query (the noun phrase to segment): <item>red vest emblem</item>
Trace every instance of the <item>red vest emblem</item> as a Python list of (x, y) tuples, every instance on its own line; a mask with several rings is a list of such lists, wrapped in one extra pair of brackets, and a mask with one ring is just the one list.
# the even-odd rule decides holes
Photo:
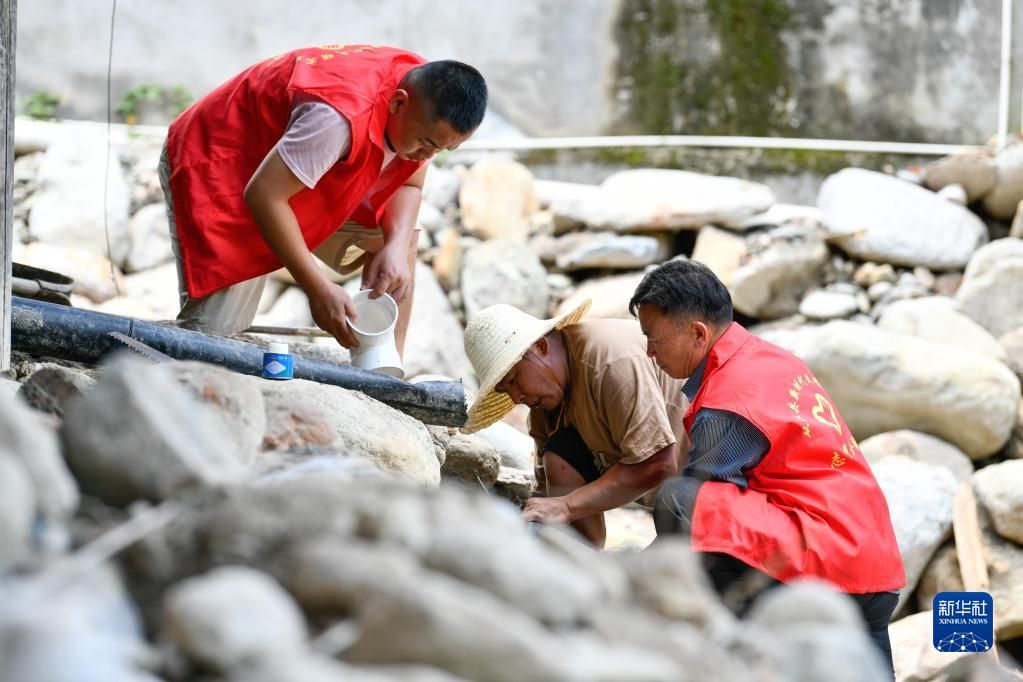
[(803, 576), (825, 579), (847, 593), (865, 593), (895, 590), (905, 585), (905, 574), (886, 500), (847, 425), (838, 413), (830, 397), (805, 364), (790, 353), (756, 337), (735, 323), (711, 348), (701, 387), (683, 419), (688, 432), (696, 412), (703, 407), (728, 410), (749, 419), (768, 439), (771, 447), (759, 465), (746, 472), (748, 490), (728, 482), (708, 481), (699, 488), (691, 528), (693, 550), (729, 554), (783, 582)]

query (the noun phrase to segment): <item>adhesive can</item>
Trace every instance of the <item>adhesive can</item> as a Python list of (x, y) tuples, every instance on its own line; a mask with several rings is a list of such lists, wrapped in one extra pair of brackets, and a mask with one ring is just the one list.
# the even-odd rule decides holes
[(274, 342), (269, 344), (269, 350), (263, 354), (262, 378), (280, 380), (284, 380), (293, 378), (293, 357), (289, 352), (288, 344), (284, 343)]

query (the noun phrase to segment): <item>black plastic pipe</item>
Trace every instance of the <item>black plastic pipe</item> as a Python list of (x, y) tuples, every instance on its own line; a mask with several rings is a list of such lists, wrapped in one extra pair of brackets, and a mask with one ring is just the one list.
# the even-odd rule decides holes
[[(253, 344), (208, 335), (171, 326), (12, 296), (12, 347), (23, 352), (97, 364), (105, 354), (126, 348), (107, 334), (113, 331), (120, 332), (178, 360), (195, 360), (220, 366), (240, 373), (261, 376), (264, 348)], [(294, 360), (294, 377), (359, 391), (429, 425), (463, 426), (467, 417), (464, 389), (461, 382), (439, 381), (411, 384), (396, 378), (348, 366), (296, 356)]]

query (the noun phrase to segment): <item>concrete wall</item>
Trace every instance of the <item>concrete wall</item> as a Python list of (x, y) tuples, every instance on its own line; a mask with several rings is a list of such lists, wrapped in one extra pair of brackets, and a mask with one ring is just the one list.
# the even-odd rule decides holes
[[(603, 94), (611, 75), (615, 52), (610, 36), (617, 3), (606, 0), (359, 0), (120, 0), (117, 7), (112, 74), (115, 107), (123, 92), (144, 82), (166, 87), (181, 84), (197, 97), (252, 63), (295, 47), (332, 43), (374, 43), (401, 46), (433, 59), (454, 57), (479, 67), (490, 83), (494, 108), (521, 128), (537, 135), (599, 130), (610, 120)], [(111, 3), (107, 0), (19, 0), (17, 93), (23, 98), (43, 89), (60, 95), (67, 104), (62, 114), (105, 119), (106, 77)]]
[[(494, 109), (524, 131), (537, 135), (580, 135), (606, 132), (755, 134), (980, 143), (996, 131), (1001, 0), (443, 0), (307, 0), (302, 3), (259, 0), (119, 0), (112, 69), (115, 107), (125, 90), (141, 84), (182, 85), (196, 97), (254, 61), (298, 46), (337, 42), (370, 42), (405, 46), (432, 58), (458, 58), (480, 67), (490, 82)], [(30, 94), (45, 90), (61, 95), (63, 116), (104, 118), (110, 2), (98, 0), (20, 0), (18, 21), (17, 90), (22, 103)], [(1023, 79), (1023, 7), (1016, 8), (1012, 124), (1018, 130)]]
[[(1002, 0), (624, 0), (615, 35), (621, 58), (618, 66), (616, 128), (622, 131), (655, 130), (666, 133), (743, 134), (966, 143), (982, 143), (996, 131)], [(1023, 5), (1016, 1), (1012, 125), (1019, 130), (1023, 59)]]

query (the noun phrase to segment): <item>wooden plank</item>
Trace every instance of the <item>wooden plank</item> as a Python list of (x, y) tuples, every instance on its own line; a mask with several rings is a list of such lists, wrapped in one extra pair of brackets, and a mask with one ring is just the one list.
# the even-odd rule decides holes
[(294, 336), (317, 337), (332, 337), (329, 333), (316, 327), (294, 327), (272, 326), (252, 326), (242, 331), (243, 333)]
[(978, 520), (975, 495), (969, 482), (965, 481), (960, 484), (954, 499), (953, 526), (957, 555), (964, 587), (968, 591), (989, 591), (990, 585), (982, 537)]
[[(954, 499), (953, 514), (953, 529), (956, 549), (960, 571), (965, 590), (971, 592), (990, 592), (990, 583), (982, 534), (978, 520), (977, 503), (970, 481), (961, 482)], [(993, 642), (989, 653), (997, 663), (999, 657)]]
[(0, 202), (0, 299), (0, 371), (6, 371), (10, 366), (11, 344), (11, 312), (13, 209), (12, 191), (13, 185), (14, 129), (14, 95), (16, 40), (16, 14), (17, 0), (0, 0), (0, 92), (1, 96), (0, 118), (3, 128), (0, 162), (3, 178), (3, 194)]

